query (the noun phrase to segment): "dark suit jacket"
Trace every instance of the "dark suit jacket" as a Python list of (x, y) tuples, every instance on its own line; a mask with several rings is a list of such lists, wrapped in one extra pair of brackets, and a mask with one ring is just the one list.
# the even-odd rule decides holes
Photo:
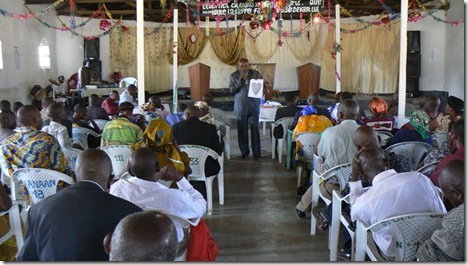
[(240, 71), (238, 70), (231, 74), (229, 88), (231, 93), (235, 95), (234, 102), (234, 112), (237, 117), (244, 116), (248, 116), (253, 118), (253, 123), (258, 123), (260, 110), (260, 99), (256, 98), (248, 98), (248, 92), (251, 79), (263, 79), (262, 75), (256, 70), (249, 69), (245, 79), (242, 84), (239, 79), (240, 75)]
[[(276, 121), (282, 118), (289, 117), (294, 117), (296, 113), (297, 112), (302, 110), (302, 108), (295, 105), (287, 105), (289, 106), (282, 107), (277, 109), (275, 117), (275, 121)], [(282, 126), (278, 126), (280, 127), (275, 127), (273, 134), (274, 137), (278, 139), (283, 137), (283, 130)]]
[(68, 188), (46, 198), (37, 204), (32, 206), (28, 213), (24, 246), (17, 255), (17, 260), (22, 261), (108, 261), (109, 258), (103, 247), (103, 240), (108, 233), (112, 232), (120, 220), (131, 213), (143, 210), (132, 203), (103, 191), (98, 185), (85, 181), (79, 181)]
[[(176, 140), (179, 145), (189, 144), (198, 145), (204, 146), (212, 149), (221, 155), (222, 150), (222, 146), (215, 126), (202, 121), (195, 117), (190, 117), (189, 119), (179, 122), (173, 125), (173, 134)], [(205, 171), (208, 176), (214, 175), (218, 173), (220, 169), (219, 163), (209, 157), (206, 162), (205, 167)]]

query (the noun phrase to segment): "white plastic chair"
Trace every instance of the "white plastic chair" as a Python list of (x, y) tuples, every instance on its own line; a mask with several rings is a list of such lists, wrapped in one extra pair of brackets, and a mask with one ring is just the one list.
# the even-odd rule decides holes
[(24, 243), (24, 236), (22, 230), (21, 223), (21, 219), (18, 204), (13, 204), (11, 208), (7, 211), (0, 212), (0, 216), (5, 216), (3, 215), (8, 214), (9, 218), (9, 231), (0, 238), (0, 246), (13, 236), (15, 236), (16, 240), (16, 243), (18, 251), (23, 247)]
[(431, 163), (421, 167), (417, 171), (428, 177), (432, 173), (435, 168), (439, 163), (439, 161), (435, 161)]
[[(339, 183), (340, 191), (344, 189), (345, 186), (349, 181), (352, 171), (351, 163), (345, 163), (347, 164), (342, 164), (329, 169), (320, 175), (316, 170), (313, 170), (312, 193), (311, 209), (317, 206), (320, 197), (328, 206), (331, 202), (331, 200), (322, 195), (320, 191), (319, 185), (321, 181), (326, 181), (332, 177), (336, 177)], [(311, 235), (315, 235), (316, 231), (316, 225), (317, 221), (312, 213), (311, 218)]]
[[(218, 120), (215, 120), (215, 124), (219, 132), (219, 128), (222, 124), (225, 128), (226, 132), (224, 138), (223, 136), (224, 145), (224, 149), (226, 154), (226, 158), (229, 159), (230, 159), (230, 126)], [(221, 134), (220, 136), (220, 141), (221, 139)]]
[(131, 147), (127, 145), (107, 145), (109, 146), (102, 147), (101, 150), (105, 151), (111, 159), (112, 163), (114, 178), (116, 179), (120, 179), (122, 175), (126, 172), (125, 169), (126, 164), (128, 159), (131, 155), (132, 151), (131, 152)]
[(377, 130), (376, 131), (377, 135), (379, 143), (379, 144), (381, 147), (386, 145), (388, 140), (392, 138), (393, 136), (393, 134), (387, 131)]
[(121, 88), (128, 87), (128, 86), (133, 84), (134, 85), (138, 87), (138, 82), (136, 78), (132, 77), (128, 77), (121, 79), (121, 81), (119, 83), (119, 87)]
[[(286, 140), (287, 134), (289, 128), (292, 124), (294, 120), (294, 117), (284, 117), (286, 118), (282, 118), (271, 124), (271, 129), (272, 135), (271, 140), (272, 138), (272, 159), (275, 159), (275, 147), (277, 141), (278, 143), (278, 155), (279, 163), (282, 163), (282, 156), (283, 144)], [(276, 127), (277, 127), (282, 125), (283, 129), (283, 134), (282, 138), (278, 139), (277, 139), (273, 136), (273, 132)]]
[(98, 134), (92, 130), (82, 127), (73, 127), (72, 130), (72, 138), (73, 142), (79, 143), (83, 148), (84, 150), (89, 149), (88, 144), (88, 135), (91, 135), (95, 137), (101, 137), (101, 134)]
[[(98, 126), (101, 131), (102, 131), (107, 123), (111, 121), (110, 120), (98, 119), (94, 119), (94, 121)], [(92, 123), (90, 122), (87, 123), (91, 126), (92, 126)]]
[[(314, 167), (318, 165), (317, 164), (313, 164), (314, 160), (314, 149), (316, 145), (320, 138), (320, 133), (304, 132), (303, 133), (299, 133), (293, 138), (293, 142), (297, 142), (300, 141), (302, 145), (303, 149), (302, 148), (303, 154), (302, 158), (304, 162), (304, 166), (307, 163), (312, 163)], [(298, 165), (298, 172), (297, 187), (299, 187), (301, 183), (302, 171), (302, 165)]]
[(439, 148), (443, 145), (447, 143), (448, 139), (447, 140), (448, 134), (449, 133), (436, 133), (432, 135), (432, 140), (433, 138), (435, 148)]
[(415, 171), (422, 166), (424, 158), (430, 153), (433, 148), (428, 144), (423, 142), (411, 141), (403, 142), (394, 144), (386, 148), (384, 151), (387, 157), (392, 152), (404, 156), (408, 161), (410, 165), (410, 170)]
[(62, 148), (62, 150), (66, 157), (67, 163), (73, 171), (75, 171), (75, 167), (76, 161), (78, 157), (83, 151), (79, 149), (75, 148)]
[[(223, 155), (220, 155), (210, 148), (198, 145), (179, 145), (181, 151), (186, 152), (190, 160), (190, 166), (193, 172), (188, 176), (188, 180), (197, 181), (204, 181), (206, 186), (207, 198), (208, 214), (211, 215), (213, 202), (212, 195), (212, 184), (215, 177), (218, 177), (218, 181), (219, 201), (220, 205), (224, 205), (224, 178)], [(205, 163), (208, 156), (212, 157), (213, 159), (217, 160), (220, 165), (220, 170), (217, 175), (209, 176), (205, 176)]]
[(265, 106), (280, 107), (282, 106), (282, 104), (278, 102), (274, 101), (265, 101), (267, 102), (263, 105)]
[[(379, 254), (372, 252), (368, 245), (368, 239), (367, 235), (369, 230), (373, 232), (381, 231), (385, 229), (389, 229), (392, 231), (396, 244), (396, 254), (395, 261), (415, 261), (418, 248), (420, 246), (429, 238), (430, 238), (434, 231), (440, 227), (444, 214), (432, 213), (418, 213), (391, 217), (369, 226), (365, 226), (360, 220), (357, 220), (356, 235), (356, 240), (355, 261), (364, 261), (366, 253), (372, 261), (382, 260)], [(372, 236), (369, 240), (373, 240)]]
[[(14, 171), (12, 175), (12, 181), (19, 184), (17, 186), (21, 187), (21, 184), (25, 184), (27, 190), (30, 197), (30, 205), (36, 204), (43, 199), (51, 195), (56, 193), (57, 185), (60, 180), (66, 183), (71, 185), (74, 183), (73, 179), (69, 176), (60, 172), (48, 169), (38, 168), (21, 168)], [(14, 192), (12, 187), (12, 193)]]

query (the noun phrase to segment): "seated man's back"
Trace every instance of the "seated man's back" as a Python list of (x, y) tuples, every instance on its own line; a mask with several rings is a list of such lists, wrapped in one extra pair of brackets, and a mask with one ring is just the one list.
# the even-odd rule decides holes
[[(445, 213), (446, 209), (437, 191), (429, 178), (417, 172), (411, 172), (397, 173), (393, 169), (385, 170), (386, 163), (384, 156), (380, 150), (376, 148), (364, 149), (358, 153), (353, 161), (353, 167), (358, 168), (360, 173), (373, 185), (367, 192), (363, 192), (362, 185), (358, 178), (359, 174), (356, 175), (356, 171), (349, 183), (350, 189), (351, 217), (352, 221), (361, 220), (365, 225), (370, 225), (390, 217), (407, 214), (422, 213)], [(392, 237), (392, 232), (388, 230), (384, 230), (373, 233), (374, 240), (384, 254), (390, 257), (395, 257), (396, 245)]]
[(69, 173), (69, 168), (67, 165), (66, 159), (57, 140), (52, 136), (39, 130), (42, 128), (42, 121), (40, 112), (32, 105), (25, 105), (18, 110), (18, 122), (22, 126), (18, 128), (16, 133), (6, 138), (3, 142), (1, 150), (5, 158), (10, 175), (15, 169), (28, 167), (52, 169), (67, 174)]
[(140, 211), (142, 209), (132, 203), (107, 193), (108, 186), (112, 179), (112, 164), (110, 159), (104, 151), (95, 149), (88, 149), (79, 155), (76, 166), (77, 182), (68, 188), (46, 198), (29, 209), (28, 219), (24, 245), (18, 254), (17, 260), (22, 261), (107, 261), (109, 258), (104, 249), (102, 243), (106, 234), (111, 233), (120, 220), (129, 214)]

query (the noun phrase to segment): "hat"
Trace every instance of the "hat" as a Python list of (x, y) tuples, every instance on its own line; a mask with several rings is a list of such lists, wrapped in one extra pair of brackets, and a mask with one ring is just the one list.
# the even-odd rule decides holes
[(454, 96), (449, 96), (447, 100), (447, 104), (456, 112), (463, 112), (464, 110), (464, 101), (459, 98), (458, 98)]
[(198, 101), (194, 103), (194, 106), (198, 107), (201, 110), (209, 111), (207, 110), (209, 110), (209, 107), (207, 103), (203, 101)]
[(429, 116), (423, 111), (418, 110), (411, 113), (410, 118), (410, 123), (413, 127), (415, 129), (420, 133), (423, 138), (423, 139), (427, 139), (429, 137), (426, 132), (427, 125), (429, 124)]

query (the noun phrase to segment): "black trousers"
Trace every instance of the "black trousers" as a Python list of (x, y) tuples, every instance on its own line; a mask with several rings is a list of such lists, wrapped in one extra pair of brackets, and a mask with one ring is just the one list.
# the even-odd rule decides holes
[(260, 136), (258, 124), (258, 119), (255, 119), (251, 116), (237, 116), (237, 120), (238, 142), (239, 146), (242, 156), (248, 156), (250, 153), (249, 148), (248, 127), (250, 123), (251, 138), (252, 144), (251, 142), (253, 157), (260, 157), (261, 153), (260, 142)]

